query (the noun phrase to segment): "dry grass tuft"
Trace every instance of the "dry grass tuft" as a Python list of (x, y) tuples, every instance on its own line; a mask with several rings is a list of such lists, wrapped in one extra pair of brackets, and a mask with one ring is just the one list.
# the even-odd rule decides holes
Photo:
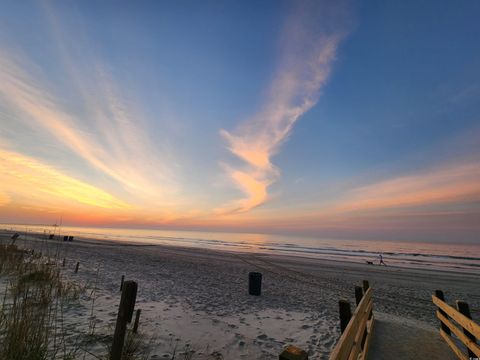
[(34, 256), (29, 252), (20, 249), (14, 245), (0, 246), (0, 275), (4, 275), (9, 280), (6, 286), (0, 309), (0, 359), (19, 360), (66, 359), (71, 358), (71, 350), (67, 350), (64, 343), (65, 334), (60, 331), (58, 326), (63, 316), (63, 308), (66, 303), (78, 297), (80, 290), (78, 286), (62, 281), (59, 270), (54, 266), (43, 263), (39, 256)]

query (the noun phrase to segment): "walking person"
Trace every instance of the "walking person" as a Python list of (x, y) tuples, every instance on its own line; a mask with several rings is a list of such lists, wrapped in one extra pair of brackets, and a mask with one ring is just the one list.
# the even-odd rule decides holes
[(379, 254), (379, 265), (382, 265), (387, 266), (385, 262), (383, 260), (382, 254)]

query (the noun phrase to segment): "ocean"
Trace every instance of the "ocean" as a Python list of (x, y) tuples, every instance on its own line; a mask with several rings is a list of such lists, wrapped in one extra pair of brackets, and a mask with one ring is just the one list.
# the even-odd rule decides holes
[(101, 240), (110, 240), (148, 244), (159, 244), (261, 254), (277, 254), (362, 263), (369, 261), (373, 262), (373, 266), (379, 265), (379, 255), (381, 254), (385, 263), (389, 266), (423, 269), (431, 269), (480, 274), (480, 245), (470, 244), (456, 244), (367, 240), (334, 239), (287, 235), (219, 232), (164, 230), (116, 228), (74, 227), (63, 226), (55, 228), (39, 225), (25, 225), (1, 224), (0, 227), (6, 230), (14, 230), (22, 234), (30, 234), (34, 233), (45, 234), (54, 233), (64, 235)]

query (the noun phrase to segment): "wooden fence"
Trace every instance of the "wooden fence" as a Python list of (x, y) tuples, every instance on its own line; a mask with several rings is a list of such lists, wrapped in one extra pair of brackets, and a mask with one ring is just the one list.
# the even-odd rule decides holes
[[(330, 355), (330, 360), (363, 360), (367, 359), (368, 351), (371, 341), (374, 322), (373, 307), (373, 290), (369, 285), (367, 281), (364, 281), (363, 291), (361, 287), (356, 287), (355, 292), (357, 303), (357, 308), (348, 320), (348, 314), (350, 311), (349, 303), (343, 300), (340, 301), (340, 313), (342, 334), (338, 342)], [(347, 314), (347, 322), (344, 321), (345, 317), (345, 311)]]
[[(438, 290), (432, 296), (432, 301), (438, 308), (436, 312), (436, 316), (440, 321), (440, 334), (459, 359), (463, 360), (467, 360), (475, 358), (480, 358), (480, 347), (476, 342), (480, 337), (480, 326), (471, 319), (469, 307), (467, 303), (460, 301), (456, 301), (457, 309), (447, 304), (444, 300), (444, 296), (442, 291)], [(458, 346), (458, 343), (452, 335), (452, 334), (466, 347), (466, 351), (462, 351)], [(459, 328), (450, 320), (454, 320), (462, 328)]]

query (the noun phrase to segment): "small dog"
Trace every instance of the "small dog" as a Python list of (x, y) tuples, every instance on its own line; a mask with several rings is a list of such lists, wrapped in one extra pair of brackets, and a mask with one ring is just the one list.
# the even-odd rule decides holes
[(373, 262), (371, 261), (367, 261), (365, 262), (369, 265), (373, 265)]

